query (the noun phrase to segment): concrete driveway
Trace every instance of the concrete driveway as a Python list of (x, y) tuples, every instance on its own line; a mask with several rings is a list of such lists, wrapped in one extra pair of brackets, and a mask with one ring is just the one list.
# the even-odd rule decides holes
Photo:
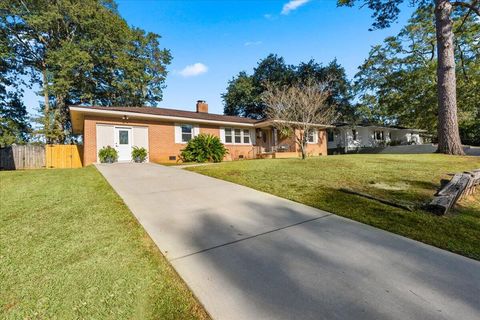
[(480, 319), (480, 262), (476, 261), (325, 212), (241, 186), (179, 169), (151, 164), (116, 164), (96, 166), (119, 194), (164, 254), (214, 319), (476, 319)]

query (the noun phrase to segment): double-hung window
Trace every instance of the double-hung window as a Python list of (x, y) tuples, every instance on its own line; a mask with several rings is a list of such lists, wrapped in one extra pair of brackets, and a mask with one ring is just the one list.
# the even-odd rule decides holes
[(232, 141), (232, 129), (230, 128), (226, 128), (224, 129), (225, 133), (225, 143), (232, 143), (233, 139)]
[(384, 132), (382, 131), (375, 131), (374, 136), (375, 136), (375, 140), (382, 141), (384, 140)]
[(193, 138), (193, 126), (189, 124), (182, 124), (181, 126), (180, 124), (181, 130), (181, 140), (183, 143), (187, 143), (189, 141)]
[(250, 144), (250, 130), (246, 129), (244, 129), (243, 132), (243, 143), (248, 144)]
[(235, 143), (238, 144), (242, 143), (242, 130), (240, 129), (234, 129), (235, 137)]
[(311, 130), (308, 132), (307, 141), (309, 143), (317, 143), (317, 131), (315, 130)]
[(353, 140), (356, 141), (358, 140), (358, 134), (357, 130), (353, 129), (352, 130)]
[(249, 129), (231, 128), (223, 128), (224, 134), (224, 143), (229, 144), (251, 144), (252, 142), (251, 134)]

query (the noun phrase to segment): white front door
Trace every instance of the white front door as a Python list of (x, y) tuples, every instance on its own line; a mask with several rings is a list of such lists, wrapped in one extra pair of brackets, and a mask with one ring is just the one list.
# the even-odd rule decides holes
[(128, 127), (115, 127), (115, 146), (118, 152), (118, 161), (131, 161), (132, 159), (131, 155), (132, 149), (132, 128)]

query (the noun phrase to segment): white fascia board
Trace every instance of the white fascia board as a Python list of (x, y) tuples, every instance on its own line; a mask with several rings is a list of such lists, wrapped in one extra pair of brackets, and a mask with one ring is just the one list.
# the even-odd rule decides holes
[(195, 118), (181, 117), (170, 116), (156, 115), (143, 113), (129, 112), (113, 110), (106, 110), (90, 109), (75, 107), (68, 108), (72, 111), (82, 112), (86, 114), (107, 115), (113, 115), (134, 117), (141, 118), (156, 119), (176, 121), (178, 122), (197, 123), (217, 124), (221, 125), (249, 127), (254, 127), (254, 123), (248, 123), (234, 122), (213, 120), (199, 119)]
[[(291, 121), (277, 120), (268, 120), (258, 123), (255, 124), (255, 127), (259, 128), (264, 127), (270, 126), (275, 124), (276, 123), (286, 123), (296, 125), (304, 125), (304, 123), (300, 122)], [(314, 127), (323, 129), (326, 128), (334, 128), (334, 126), (333, 125), (313, 124), (309, 124)]]

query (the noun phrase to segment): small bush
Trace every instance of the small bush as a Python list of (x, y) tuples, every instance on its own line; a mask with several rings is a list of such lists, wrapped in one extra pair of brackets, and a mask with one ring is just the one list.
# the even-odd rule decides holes
[(228, 151), (221, 142), (219, 138), (213, 135), (207, 134), (200, 134), (188, 142), (187, 146), (181, 151), (181, 156), (182, 161), (187, 162), (221, 162)]
[(142, 163), (146, 161), (147, 155), (147, 150), (145, 149), (146, 148), (133, 146), (132, 151), (132, 159), (137, 163)]
[(113, 163), (117, 161), (118, 159), (118, 153), (116, 149), (110, 146), (106, 146), (101, 149), (100, 150), (98, 155), (101, 163)]
[(402, 144), (401, 140), (392, 140), (387, 144), (390, 146), (398, 146)]

